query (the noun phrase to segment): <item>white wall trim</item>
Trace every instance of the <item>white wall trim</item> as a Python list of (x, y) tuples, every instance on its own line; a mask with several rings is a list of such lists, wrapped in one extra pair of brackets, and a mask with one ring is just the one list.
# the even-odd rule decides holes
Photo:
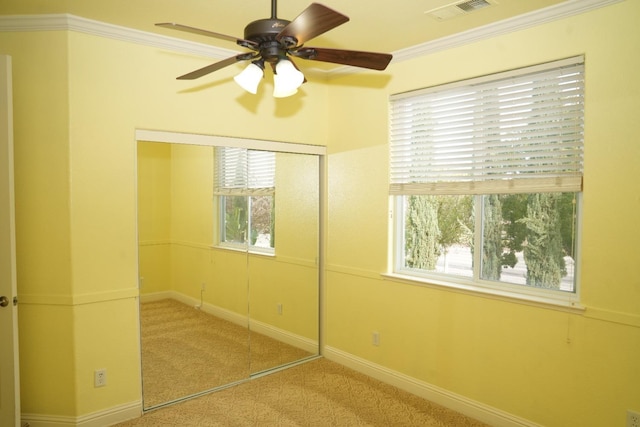
[(461, 46), (467, 44), (521, 30), (577, 15), (620, 2), (625, 0), (568, 0), (561, 3), (521, 15), (452, 35), (394, 52), (393, 63), (398, 62)]
[(269, 337), (300, 349), (316, 354), (318, 350), (318, 342), (305, 337), (274, 326), (267, 323), (255, 320), (237, 313), (206, 302), (200, 305), (200, 300), (175, 291), (166, 291), (149, 294), (140, 295), (140, 299), (141, 303), (155, 301), (168, 298), (176, 300), (186, 305), (188, 305), (214, 316), (243, 327), (250, 327), (252, 331)]
[(102, 292), (96, 292), (72, 295), (34, 294), (20, 294), (20, 305), (72, 306), (105, 302), (134, 298), (138, 296), (139, 291), (137, 287), (131, 287), (133, 288), (118, 289)]
[(250, 320), (250, 329), (255, 332), (308, 352), (312, 354), (317, 354), (318, 350), (318, 342), (273, 326), (264, 322), (254, 320)]
[(77, 417), (62, 416), (56, 415), (45, 415), (24, 413), (21, 418), (22, 424), (28, 423), (29, 427), (103, 427), (123, 422), (140, 417), (143, 413), (142, 406), (142, 401), (135, 401), (97, 412)]
[(144, 45), (172, 51), (219, 59), (230, 57), (239, 54), (240, 50), (236, 51), (162, 35), (133, 29), (93, 20), (68, 14), (44, 14), (42, 15), (10, 15), (0, 16), (0, 32), (5, 31), (25, 32), (34, 31), (72, 31)]
[[(10, 15), (0, 16), (0, 31), (45, 31), (68, 30), (140, 44), (178, 52), (220, 59), (230, 57), (241, 52), (175, 38), (105, 23), (68, 14), (46, 14), (42, 15)], [(392, 64), (482, 40), (573, 16), (624, 1), (625, 0), (567, 0), (567, 1), (522, 15), (497, 22), (393, 52)], [(353, 67), (343, 66), (325, 73), (330, 75), (345, 74), (359, 69)]]
[(207, 303), (200, 305), (200, 300), (186, 295), (179, 292), (170, 290), (171, 291), (158, 292), (150, 294), (141, 294), (140, 299), (141, 303), (156, 301), (164, 299), (173, 299), (186, 305), (191, 306), (204, 312), (243, 327), (248, 327), (248, 321), (247, 317), (235, 312)]
[(465, 397), (382, 366), (329, 346), (325, 346), (322, 353), (325, 358), (411, 393), (495, 427), (540, 427), (539, 425), (527, 420)]

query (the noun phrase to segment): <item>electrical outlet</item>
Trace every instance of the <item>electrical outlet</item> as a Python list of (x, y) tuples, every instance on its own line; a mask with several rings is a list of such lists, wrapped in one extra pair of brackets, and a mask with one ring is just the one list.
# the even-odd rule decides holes
[(102, 387), (106, 386), (107, 382), (107, 376), (106, 369), (99, 369), (94, 372), (94, 387)]
[(201, 289), (202, 291), (206, 291), (206, 284), (207, 283), (203, 282), (201, 284)]
[(375, 331), (372, 334), (372, 344), (375, 346), (379, 346), (380, 344), (380, 337), (379, 332)]
[(629, 410), (627, 412), (627, 427), (640, 427), (640, 413)]
[(278, 315), (282, 315), (283, 313), (283, 305), (282, 303), (278, 303), (277, 306), (277, 311)]

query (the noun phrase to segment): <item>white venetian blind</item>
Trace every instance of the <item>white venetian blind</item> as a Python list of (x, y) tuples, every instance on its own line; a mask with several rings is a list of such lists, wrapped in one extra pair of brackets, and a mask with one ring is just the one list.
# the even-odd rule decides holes
[(476, 194), (561, 191), (582, 191), (584, 91), (584, 69), (583, 58), (579, 57), (399, 95), (391, 96), (390, 127), (390, 194)]
[(215, 155), (214, 194), (219, 195), (247, 195), (260, 194), (264, 195), (275, 194), (275, 153), (268, 151), (248, 150), (244, 148), (230, 147), (216, 147)]

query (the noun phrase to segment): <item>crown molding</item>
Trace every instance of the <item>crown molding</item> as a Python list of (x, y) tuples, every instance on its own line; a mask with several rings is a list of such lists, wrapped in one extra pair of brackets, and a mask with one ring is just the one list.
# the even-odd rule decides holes
[[(0, 31), (45, 31), (68, 30), (140, 44), (178, 52), (219, 59), (227, 58), (241, 52), (128, 28), (67, 14), (50, 14), (48, 15), (10, 15), (0, 16)], [(580, 14), (621, 2), (626, 0), (568, 0), (559, 4), (452, 35), (393, 52), (392, 64), (490, 38)], [(360, 69), (347, 66), (342, 66), (325, 73), (332, 76), (353, 73)]]
[[(603, 7), (622, 2), (627, 0), (568, 0), (562, 3), (486, 25), (403, 49), (393, 52), (392, 64), (427, 55), (494, 37), (529, 28), (591, 11)], [(345, 66), (332, 70), (328, 73), (332, 76), (351, 74), (355, 72), (353, 67)]]
[(394, 52), (393, 57), (393, 62), (398, 62), (426, 55), (486, 39), (525, 29), (588, 12), (606, 6), (621, 2), (626, 0), (568, 0), (561, 3), (521, 15), (469, 30)]
[(174, 51), (219, 59), (230, 57), (242, 52), (216, 47), (209, 45), (161, 35), (106, 23), (68, 14), (45, 14), (41, 15), (10, 15), (0, 16), (0, 32), (5, 31), (25, 32), (38, 31), (73, 31), (108, 38)]

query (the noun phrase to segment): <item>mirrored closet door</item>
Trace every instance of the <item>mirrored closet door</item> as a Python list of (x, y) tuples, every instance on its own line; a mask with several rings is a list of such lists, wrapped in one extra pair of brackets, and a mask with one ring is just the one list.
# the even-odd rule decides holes
[(157, 143), (154, 132), (143, 134), (147, 139), (138, 138), (138, 217), (143, 406), (147, 410), (227, 386), (319, 354), (319, 270), (320, 154), (306, 152), (294, 144), (275, 144), (267, 142), (198, 137), (196, 142), (168, 141), (164, 133)]

